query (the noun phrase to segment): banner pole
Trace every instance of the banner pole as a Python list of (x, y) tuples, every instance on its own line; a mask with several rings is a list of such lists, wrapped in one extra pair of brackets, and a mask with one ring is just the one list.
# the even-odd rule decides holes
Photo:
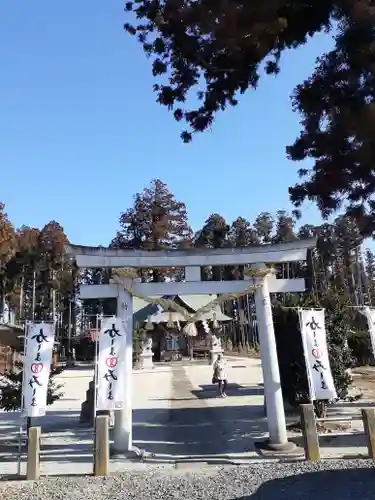
[[(95, 329), (96, 333), (95, 338), (95, 344), (94, 367), (94, 399), (93, 418), (95, 424), (95, 420), (97, 409), (97, 399), (98, 377), (98, 361), (99, 339), (99, 319), (102, 319), (102, 316), (97, 314), (96, 317), (96, 324)], [(100, 328), (101, 326), (101, 320), (100, 322)]]
[(298, 314), (300, 329), (302, 341), (304, 356), (306, 371), (307, 378), (309, 390), (309, 395), (310, 403), (313, 403), (315, 394), (314, 395), (314, 390), (312, 380), (312, 376), (310, 368), (308, 361), (308, 352), (306, 338), (302, 322), (302, 308), (298, 308), (297, 312)]
[(23, 416), (24, 410), (24, 394), (25, 372), (25, 364), (27, 348), (27, 342), (30, 323), (29, 321), (25, 321), (24, 326), (24, 344), (23, 348), (22, 371), (21, 394), (20, 416), (19, 433), (18, 454), (17, 471), (17, 475), (20, 476), (21, 474), (22, 450), (23, 426), (24, 414)]

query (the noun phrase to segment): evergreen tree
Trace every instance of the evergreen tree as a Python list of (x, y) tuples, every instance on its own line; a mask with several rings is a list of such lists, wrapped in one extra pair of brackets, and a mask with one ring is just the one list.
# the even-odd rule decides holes
[[(242, 248), (250, 246), (259, 245), (259, 239), (255, 230), (249, 221), (242, 217), (238, 217), (230, 226), (227, 236), (227, 245), (233, 248)], [(226, 266), (225, 273), (225, 279), (242, 279), (244, 274), (244, 266)]]
[[(28, 320), (55, 320), (58, 335), (67, 334), (68, 323), (67, 319), (70, 295), (72, 291), (73, 276), (71, 266), (63, 262), (64, 244), (67, 240), (62, 228), (57, 222), (50, 222), (41, 231), (24, 226), (15, 232), (13, 249), (4, 267), (4, 272), (6, 276), (6, 295), (7, 301), (18, 321)], [(1, 374), (0, 408), (10, 411), (20, 409), (21, 402), (22, 363), (18, 363), (12, 370)], [(48, 389), (47, 404), (51, 404), (61, 397), (61, 385), (56, 384), (53, 377), (61, 372), (61, 369), (56, 369), (51, 372)]]
[(196, 238), (195, 242), (195, 246), (199, 247), (203, 246), (209, 248), (222, 248), (226, 246), (227, 242), (227, 238), (229, 230), (229, 226), (225, 220), (220, 214), (214, 213), (209, 216), (206, 220), (202, 228)]
[(345, 395), (348, 388), (352, 380), (347, 370), (352, 367), (354, 360), (348, 343), (352, 333), (352, 311), (348, 307), (350, 300), (342, 294), (342, 290), (337, 290), (333, 289), (320, 303), (325, 309), (326, 315), (326, 322), (327, 340), (331, 370), (337, 392), (339, 397)]
[(231, 225), (228, 234), (228, 243), (233, 247), (242, 247), (255, 246), (260, 244), (259, 239), (255, 229), (248, 220), (242, 217), (238, 217)]
[(6, 272), (6, 266), (15, 249), (15, 235), (13, 226), (9, 220), (7, 215), (5, 212), (5, 205), (0, 202), (0, 318), (1, 318), (4, 308), (7, 292), (7, 287), (9, 290), (9, 279)]
[(375, 85), (373, 67), (373, 47), (375, 35), (375, 13), (371, 2), (363, 0), (346, 2), (338, 12), (343, 16), (338, 26), (334, 49), (319, 59), (314, 72), (303, 84), (299, 85), (293, 95), (293, 106), (302, 116), (302, 128), (301, 133), (292, 146), (287, 148), (287, 154), (293, 161), (301, 161), (309, 158), (313, 160), (310, 168), (302, 168), (299, 172), (302, 180), (290, 189), (291, 198), (298, 208), (305, 200), (312, 200), (316, 202), (323, 216), (327, 217), (341, 208), (345, 208), (346, 214), (356, 219), (361, 233), (366, 236), (374, 234), (375, 226), (374, 203), (372, 199), (374, 192), (374, 134), (373, 103), (375, 92)]
[[(313, 35), (320, 32), (332, 33), (333, 49), (319, 57), (314, 73), (294, 91), (291, 105), (302, 115), (302, 132), (293, 145), (287, 148), (287, 154), (292, 160), (299, 161), (311, 158), (312, 167), (299, 169), (302, 181), (290, 189), (291, 198), (298, 208), (307, 199), (316, 202), (324, 218), (338, 210), (346, 199), (346, 213), (357, 218), (362, 234), (371, 235), (375, 232), (375, 212), (372, 197), (375, 191), (373, 166), (375, 161), (373, 105), (375, 94), (373, 63), (373, 47), (375, 40), (375, 12), (370, 0), (318, 0), (307, 2), (296, 0), (266, 0), (262, 2), (199, 0), (193, 2), (186, 0), (166, 0), (153, 2), (138, 0), (126, 2), (126, 10), (132, 13), (131, 21), (125, 24), (126, 31), (137, 38), (152, 64), (152, 73), (156, 80), (153, 86), (158, 102), (172, 111), (176, 121), (185, 121), (188, 128), (180, 134), (185, 142), (190, 142), (194, 133), (208, 130), (213, 124), (216, 114), (238, 104), (238, 95), (258, 87), (262, 70), (273, 75), (279, 73), (282, 53), (288, 49), (295, 49), (308, 42)], [(191, 109), (189, 96), (192, 90), (197, 90), (198, 105)]]
[(17, 230), (15, 234), (15, 250), (6, 267), (6, 273), (10, 284), (8, 288), (8, 299), (19, 320), (35, 318), (41, 320), (52, 319), (55, 312), (55, 320), (60, 319), (60, 326), (64, 323), (63, 319), (69, 316), (69, 298), (73, 292), (73, 265), (64, 259), (64, 245), (67, 239), (62, 227), (58, 223), (51, 221), (41, 230), (24, 226)]
[(274, 219), (271, 214), (267, 212), (263, 212), (256, 217), (254, 224), (254, 228), (260, 243), (264, 244), (271, 243), (272, 239), (272, 235), (274, 228)]
[[(227, 239), (229, 231), (229, 226), (223, 217), (216, 213), (210, 215), (205, 222), (201, 230), (197, 234), (195, 240), (195, 245), (197, 248), (204, 247), (214, 249), (218, 249), (227, 246), (228, 241)], [(206, 267), (202, 269), (203, 277), (204, 279), (208, 279), (212, 278), (215, 282), (221, 280), (223, 276), (224, 270), (222, 266), (213, 266), (212, 268)]]
[[(120, 230), (110, 245), (119, 248), (125, 248), (151, 250), (185, 248), (192, 245), (192, 231), (188, 223), (187, 212), (185, 204), (176, 200), (174, 196), (162, 181), (155, 179), (142, 192), (135, 195), (133, 206), (120, 215)], [(151, 276), (154, 281), (162, 281), (167, 273), (171, 273), (170, 269), (141, 270), (142, 279), (149, 280)], [(177, 277), (181, 270), (174, 270), (171, 277)]]
[(279, 210), (276, 215), (276, 225), (275, 234), (271, 241), (274, 243), (285, 243), (294, 241), (298, 238), (294, 231), (295, 221), (285, 210)]
[[(240, 349), (247, 349), (247, 347), (258, 348), (258, 340), (253, 315), (254, 306), (253, 293), (231, 301), (225, 305), (225, 313), (229, 316), (237, 319), (232, 330), (232, 335), (233, 339)], [(246, 219), (242, 217), (238, 217), (231, 225), (228, 234), (228, 246), (235, 248), (243, 248), (260, 244), (258, 235), (251, 223)], [(244, 279), (245, 265), (239, 266), (225, 266), (225, 279)]]
[(3, 266), (6, 264), (13, 253), (14, 249), (15, 239), (15, 235), (13, 226), (5, 212), (5, 205), (0, 202), (0, 265)]
[(366, 249), (365, 254), (365, 270), (367, 294), (367, 298), (366, 303), (370, 305), (375, 305), (375, 255), (370, 249)]
[[(139, 0), (126, 2), (126, 9), (134, 14), (125, 26), (126, 31), (137, 37), (145, 52), (152, 62), (152, 71), (156, 81), (154, 87), (158, 102), (173, 111), (176, 121), (185, 120), (191, 129), (181, 135), (186, 142), (191, 140), (193, 132), (206, 130), (212, 126), (216, 113), (238, 104), (238, 95), (258, 86), (260, 73), (264, 67), (267, 74), (278, 74), (280, 58), (284, 50), (298, 48), (317, 32), (334, 30), (333, 19), (340, 24), (346, 34), (348, 20), (355, 19), (359, 30), (373, 23), (373, 13), (367, 0), (317, 0), (313, 2), (266, 0), (262, 2), (200, 0), (193, 2), (185, 0), (166, 0), (155, 2)], [(355, 48), (366, 56), (372, 54), (371, 43), (373, 39), (366, 30), (367, 37), (362, 36)], [(198, 104), (195, 109), (186, 108), (187, 97), (194, 88), (198, 90)], [(364, 65), (358, 55), (355, 61), (360, 68)], [(338, 46), (341, 40), (338, 34), (334, 39)]]

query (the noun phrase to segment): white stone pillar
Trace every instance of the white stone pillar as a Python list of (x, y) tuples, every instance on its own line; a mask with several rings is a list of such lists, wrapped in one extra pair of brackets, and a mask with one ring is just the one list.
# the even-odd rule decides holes
[[(115, 419), (113, 437), (114, 442), (113, 447), (115, 453), (126, 453), (132, 450), (132, 374), (133, 352), (133, 303), (132, 296), (125, 289), (123, 285), (118, 285), (117, 316), (123, 319), (126, 333), (126, 349), (125, 368), (126, 372), (125, 383), (126, 384), (125, 393), (124, 409), (120, 410), (114, 411)], [(125, 286), (130, 285), (132, 280), (124, 280)]]
[(269, 434), (269, 446), (275, 449), (281, 449), (288, 445), (283, 399), (281, 387), (280, 376), (276, 344), (270, 298), (268, 286), (268, 278), (265, 277), (262, 286), (257, 288), (255, 292), (255, 296), (256, 314), (258, 327), (263, 376), (264, 388)]

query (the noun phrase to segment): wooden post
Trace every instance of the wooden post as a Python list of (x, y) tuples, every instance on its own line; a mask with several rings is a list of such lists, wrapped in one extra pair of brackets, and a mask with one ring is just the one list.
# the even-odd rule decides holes
[(317, 431), (315, 419), (314, 408), (312, 404), (302, 404), (300, 406), (301, 420), (302, 430), (304, 441), (305, 459), (311, 461), (320, 460), (320, 456), (319, 439)]
[(40, 477), (40, 445), (41, 427), (30, 427), (28, 431), (27, 457), (27, 480), (38, 480)]
[(373, 459), (375, 458), (375, 413), (374, 409), (362, 409), (362, 416), (367, 444), (369, 457)]
[(96, 417), (95, 424), (95, 440), (94, 463), (94, 476), (107, 476), (109, 473), (109, 415), (100, 415)]

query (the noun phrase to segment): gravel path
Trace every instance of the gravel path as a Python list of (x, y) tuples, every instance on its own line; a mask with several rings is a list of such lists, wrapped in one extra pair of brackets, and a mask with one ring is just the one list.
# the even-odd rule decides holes
[(156, 466), (141, 470), (133, 470), (115, 477), (107, 478), (80, 477), (74, 478), (48, 478), (37, 483), (29, 482), (0, 482), (0, 495), (9, 500), (125, 500), (129, 499), (140, 500), (167, 500), (178, 499), (195, 500), (305, 500), (366, 500), (375, 497), (375, 463), (369, 460), (339, 460), (316, 463), (262, 464), (237, 467), (203, 467), (177, 470), (164, 469)]

